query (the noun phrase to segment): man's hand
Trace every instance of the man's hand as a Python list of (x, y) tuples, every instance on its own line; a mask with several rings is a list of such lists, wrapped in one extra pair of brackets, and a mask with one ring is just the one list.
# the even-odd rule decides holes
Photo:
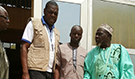
[(30, 79), (30, 78), (29, 74), (22, 74), (22, 79)]
[(59, 79), (60, 75), (59, 71), (60, 73), (60, 68), (57, 64), (56, 67), (54, 74), (54, 79)]

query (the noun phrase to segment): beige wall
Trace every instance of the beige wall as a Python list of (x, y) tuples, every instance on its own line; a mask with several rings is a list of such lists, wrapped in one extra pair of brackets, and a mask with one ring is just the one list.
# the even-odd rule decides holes
[(122, 4), (107, 2), (102, 1), (98, 0), (93, 0), (93, 36), (92, 41), (94, 46), (95, 44), (95, 40), (94, 42), (95, 34), (95, 33), (97, 29), (102, 23), (106, 23), (114, 28), (113, 38), (112, 39), (112, 43), (118, 43), (123, 45), (127, 48), (130, 48), (135, 49), (135, 6), (131, 6)]

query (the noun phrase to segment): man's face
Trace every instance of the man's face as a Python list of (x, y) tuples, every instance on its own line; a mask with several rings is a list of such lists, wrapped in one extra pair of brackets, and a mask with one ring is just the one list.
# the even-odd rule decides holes
[(78, 27), (73, 29), (72, 28), (70, 35), (72, 44), (73, 43), (78, 44), (80, 41), (82, 37), (82, 29)]
[(96, 33), (95, 39), (96, 43), (96, 45), (100, 45), (101, 43), (101, 45), (107, 43), (108, 40), (106, 39), (108, 38), (107, 34), (105, 30), (101, 28), (99, 28)]
[(51, 26), (56, 22), (58, 14), (58, 6), (56, 6), (49, 4), (47, 8), (43, 10), (45, 11), (44, 12), (45, 16), (44, 16), (46, 23), (50, 26)]
[(10, 20), (9, 22), (9, 19), (7, 19), (8, 15), (8, 13), (4, 11), (2, 11), (4, 12), (0, 14), (0, 32), (2, 30), (6, 30), (8, 28), (9, 24)]

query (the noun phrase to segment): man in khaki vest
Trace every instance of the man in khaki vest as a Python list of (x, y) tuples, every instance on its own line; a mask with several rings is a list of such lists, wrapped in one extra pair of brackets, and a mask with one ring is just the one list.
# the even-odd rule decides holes
[[(7, 56), (5, 50), (2, 46), (1, 40), (0, 42), (0, 79), (8, 79), (9, 77), (9, 64)], [(8, 17), (8, 13), (1, 5), (0, 8), (0, 32), (2, 30), (6, 30), (8, 26), (10, 21)]]
[(56, 59), (56, 52), (58, 48), (57, 48), (59, 44), (59, 31), (54, 27), (54, 23), (56, 22), (58, 14), (58, 6), (56, 2), (54, 1), (48, 1), (46, 5), (44, 11), (44, 15), (41, 19), (35, 18), (31, 18), (31, 19), (28, 23), (24, 31), (22, 38), (22, 44), (21, 55), (22, 69), (23, 73), (22, 75), (22, 79), (53, 79), (53, 73), (55, 69)]

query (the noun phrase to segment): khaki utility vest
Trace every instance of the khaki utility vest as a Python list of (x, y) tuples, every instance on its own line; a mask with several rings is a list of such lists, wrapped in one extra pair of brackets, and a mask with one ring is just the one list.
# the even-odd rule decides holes
[[(49, 62), (50, 49), (49, 45), (50, 45), (48, 40), (48, 36), (44, 25), (42, 23), (41, 19), (33, 18), (31, 18), (32, 24), (33, 24), (34, 32), (34, 37), (32, 43), (28, 49), (28, 58), (27, 56), (28, 69), (42, 71), (47, 71), (47, 69)], [(56, 61), (56, 53), (58, 48), (60, 36), (59, 35), (59, 31), (55, 28), (52, 30), (54, 31), (55, 39), (55, 52), (54, 56), (55, 57), (54, 59), (53, 70), (54, 72)]]

